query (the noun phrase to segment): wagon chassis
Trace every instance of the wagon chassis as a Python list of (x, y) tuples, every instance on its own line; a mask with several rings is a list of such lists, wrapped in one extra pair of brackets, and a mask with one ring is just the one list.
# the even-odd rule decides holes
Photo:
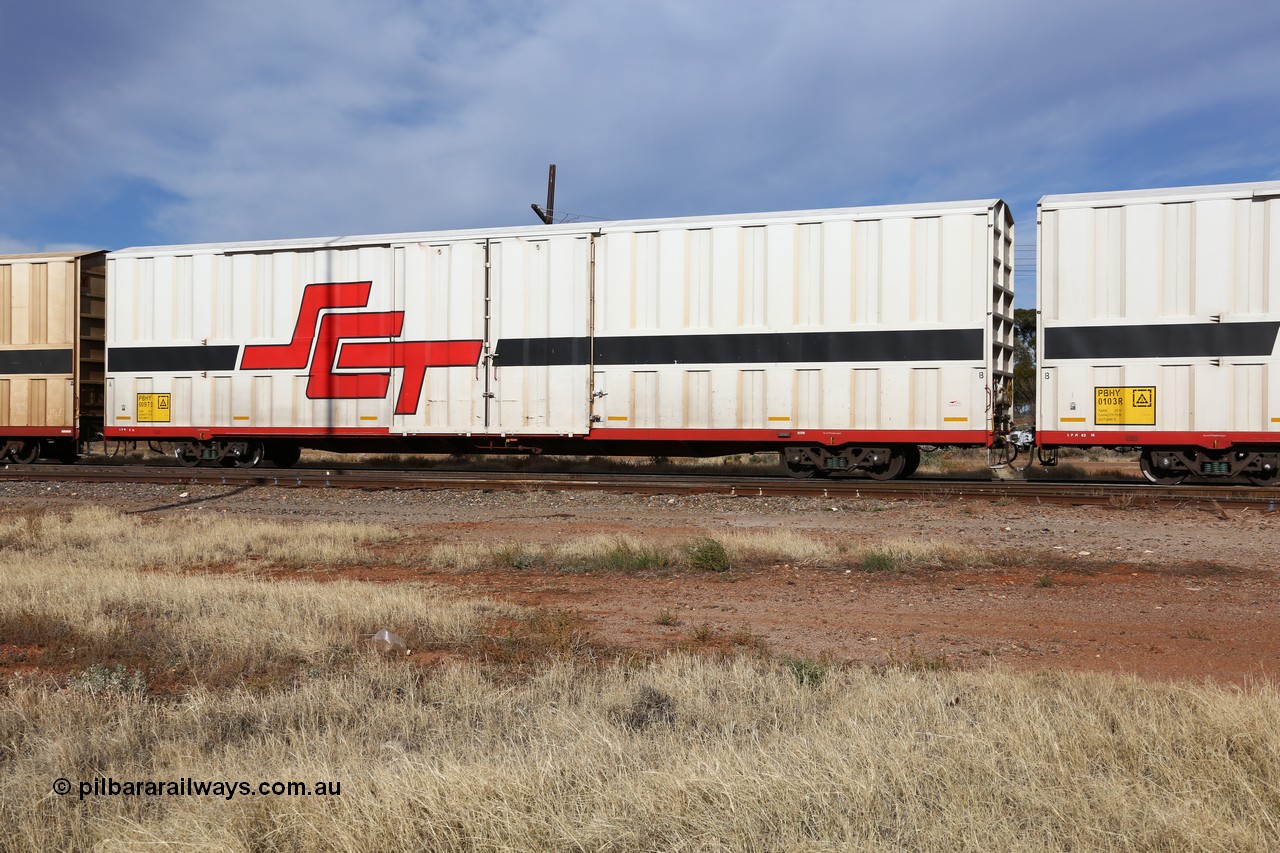
[(1280, 451), (1274, 448), (1262, 449), (1235, 449), (1224, 451), (1208, 451), (1197, 448), (1156, 448), (1142, 450), (1139, 459), (1140, 469), (1147, 480), (1158, 485), (1177, 485), (1193, 474), (1202, 476), (1219, 477), (1243, 476), (1257, 486), (1272, 486), (1280, 483)]

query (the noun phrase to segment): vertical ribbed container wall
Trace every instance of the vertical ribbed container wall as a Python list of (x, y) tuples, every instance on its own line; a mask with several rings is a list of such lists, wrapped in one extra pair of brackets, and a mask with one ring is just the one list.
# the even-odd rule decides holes
[(103, 369), (104, 254), (97, 252), (0, 256), (0, 439), (75, 437), (82, 408), (95, 427), (101, 420)]
[(778, 437), (787, 432), (794, 441), (883, 441), (984, 444), (991, 430), (992, 397), (1007, 392), (1013, 336), (1012, 221), (1003, 202), (991, 200), (930, 205), (907, 205), (602, 225), (596, 252), (594, 419), (600, 434), (619, 440), (646, 435), (697, 437), (700, 432)]
[(1280, 352), (1276, 349), (1280, 322), (1280, 182), (1043, 197), (1039, 204), (1038, 434), (1041, 445), (1190, 446), (1212, 449), (1280, 442)]
[(585, 340), (589, 337), (590, 231), (559, 227), (390, 235), (312, 240), (133, 248), (110, 254), (109, 430), (117, 438), (283, 437), (293, 439), (429, 436), (581, 435), (588, 431), (588, 373), (586, 357), (578, 364), (496, 357), (501, 341)]
[(385, 444), (425, 451), (543, 449), (555, 452), (637, 454), (684, 450), (705, 455), (793, 445), (837, 447), (858, 443), (987, 446), (1009, 381), (1012, 346), (1012, 221), (1002, 201), (984, 201), (251, 243), (131, 248), (109, 253), (108, 433), (116, 438), (211, 442), (284, 440), (347, 449)]

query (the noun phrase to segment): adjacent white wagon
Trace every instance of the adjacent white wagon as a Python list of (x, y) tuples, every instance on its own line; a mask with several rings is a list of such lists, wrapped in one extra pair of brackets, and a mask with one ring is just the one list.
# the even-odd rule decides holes
[(1039, 205), (1037, 438), (1044, 454), (1063, 446), (1105, 446), (1138, 449), (1144, 474), (1154, 482), (1177, 482), (1189, 475), (1245, 475), (1259, 483), (1275, 483), (1280, 457), (1280, 182), (1043, 197)]

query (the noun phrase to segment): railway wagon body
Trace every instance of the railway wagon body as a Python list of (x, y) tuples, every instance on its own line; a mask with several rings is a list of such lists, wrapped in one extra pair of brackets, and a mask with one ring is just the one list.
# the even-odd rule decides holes
[(909, 474), (921, 444), (990, 447), (1007, 405), (1013, 327), (1012, 222), (1004, 203), (987, 201), (236, 244), (137, 248), (109, 254), (108, 436), (177, 442), (181, 461), (252, 465), (263, 457), (287, 464), (301, 445), (339, 450), (476, 451), (705, 455), (777, 449), (796, 477), (861, 469), (881, 478)]
[(105, 338), (105, 253), (100, 251), (25, 255), (0, 255), (0, 459), (30, 462), (44, 455), (68, 462), (76, 459), (79, 439), (95, 437), (102, 429)]
[(1138, 191), (1046, 196), (1039, 203), (1037, 438), (1042, 456), (1064, 446), (1101, 446), (1138, 450), (1143, 473), (1155, 483), (1177, 483), (1190, 474), (1214, 476), (1244, 475), (1258, 483), (1275, 483), (1280, 457), (1280, 182)]

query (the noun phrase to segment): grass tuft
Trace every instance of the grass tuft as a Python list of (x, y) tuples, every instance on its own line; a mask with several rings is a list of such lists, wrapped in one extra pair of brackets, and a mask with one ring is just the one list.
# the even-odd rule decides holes
[(69, 676), (67, 684), (69, 688), (93, 695), (112, 693), (143, 694), (147, 689), (147, 681), (145, 675), (138, 669), (130, 673), (123, 664), (117, 664), (112, 670), (95, 662), (78, 675)]
[(828, 666), (824, 664), (811, 660), (795, 658), (787, 658), (784, 662), (798, 684), (803, 687), (817, 687), (821, 685), (827, 676)]
[(863, 554), (861, 566), (864, 571), (890, 573), (899, 570), (899, 557), (889, 549), (875, 548), (870, 548)]
[(641, 731), (657, 725), (671, 727), (675, 722), (675, 699), (669, 694), (647, 685), (641, 688), (627, 711), (622, 718), (625, 725), (632, 729)]
[(691, 566), (695, 569), (706, 571), (724, 572), (729, 570), (731, 565), (728, 554), (723, 544), (714, 538), (702, 538), (687, 546), (687, 555)]

